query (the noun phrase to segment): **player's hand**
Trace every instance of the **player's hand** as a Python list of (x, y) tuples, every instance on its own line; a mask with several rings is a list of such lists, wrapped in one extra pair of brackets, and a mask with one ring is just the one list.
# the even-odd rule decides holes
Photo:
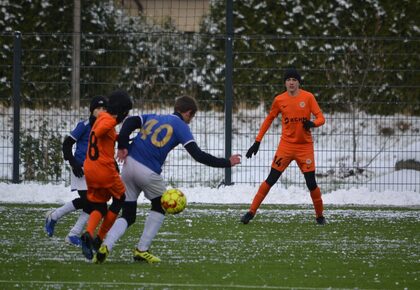
[(256, 155), (259, 149), (260, 143), (261, 142), (255, 141), (253, 145), (249, 148), (246, 154), (247, 159), (248, 158), (252, 157), (252, 155)]
[(311, 130), (309, 129), (315, 127), (315, 126), (314, 122), (307, 120), (303, 122), (303, 126), (305, 130)]
[(115, 167), (118, 173), (120, 173), (119, 165), (118, 164), (116, 160), (114, 160)]
[(230, 163), (232, 167), (236, 165), (241, 163), (241, 157), (243, 157), (239, 154), (236, 154), (232, 155), (229, 159)]
[(118, 149), (117, 154), (117, 161), (120, 162), (124, 162), (126, 158), (128, 155), (128, 149)]
[(74, 159), (69, 161), (71, 168), (72, 166), (72, 171), (75, 176), (79, 178), (83, 177), (84, 176), (84, 172), (82, 166)]

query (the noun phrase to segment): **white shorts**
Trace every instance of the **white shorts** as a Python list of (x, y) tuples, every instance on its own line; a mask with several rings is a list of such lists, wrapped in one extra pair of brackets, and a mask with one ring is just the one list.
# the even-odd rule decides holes
[(121, 176), (124, 183), (126, 187), (126, 197), (125, 201), (137, 201), (140, 194), (143, 191), (146, 198), (150, 200), (159, 197), (163, 194), (166, 189), (162, 176), (156, 173), (150, 169), (134, 159), (132, 157), (128, 156), (125, 161), (122, 170)]
[(87, 190), (87, 188), (85, 176), (79, 178), (74, 175), (72, 171), (71, 172), (71, 191), (74, 191)]

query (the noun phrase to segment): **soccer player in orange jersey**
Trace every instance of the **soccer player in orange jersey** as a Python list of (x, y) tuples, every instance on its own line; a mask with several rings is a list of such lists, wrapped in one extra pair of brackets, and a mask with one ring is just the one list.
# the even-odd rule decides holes
[[(115, 152), (115, 144), (117, 137), (115, 126), (123, 121), (132, 107), (132, 101), (126, 92), (122, 91), (114, 91), (109, 97), (107, 111), (99, 113), (90, 133), (86, 158), (84, 164), (84, 170), (86, 178), (87, 188), (87, 210), (90, 214), (87, 224), (86, 232), (81, 236), (82, 247), (82, 251), (85, 257), (90, 260), (93, 258), (93, 249), (98, 249), (106, 234), (115, 221), (121, 209), (125, 199), (125, 187), (119, 175), (118, 167), (114, 158)], [(95, 238), (96, 228), (102, 220), (102, 223)], [(107, 209), (107, 203), (112, 198), (112, 204)]]
[[(315, 174), (315, 166), (313, 142), (310, 129), (325, 124), (325, 119), (319, 106), (313, 94), (300, 88), (301, 81), (301, 77), (296, 69), (291, 68), (286, 70), (284, 77), (286, 91), (276, 96), (272, 104), (271, 110), (261, 126), (258, 134), (253, 145), (248, 150), (246, 157), (250, 158), (258, 152), (260, 144), (264, 135), (269, 128), (274, 119), (281, 113), (282, 130), (281, 139), (273, 160), (271, 166), (271, 170), (266, 180), (262, 182), (253, 200), (248, 212), (240, 218), (242, 223), (247, 224), (253, 219), (260, 205), (268, 193), (270, 189), (278, 180), (291, 161), (295, 160), (300, 169), (303, 174), (313, 202), (315, 210), (317, 224), (324, 225), (326, 221), (323, 215), (323, 203), (320, 190), (316, 183)], [(311, 122), (311, 115), (315, 115), (315, 119)]]

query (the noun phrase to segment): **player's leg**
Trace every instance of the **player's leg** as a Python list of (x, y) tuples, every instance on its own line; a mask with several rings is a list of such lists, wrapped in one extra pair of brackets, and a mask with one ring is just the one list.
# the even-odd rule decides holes
[(113, 248), (115, 244), (124, 234), (129, 226), (135, 223), (136, 218), (137, 202), (138, 197), (142, 190), (140, 181), (145, 178), (145, 174), (142, 172), (142, 168), (138, 168), (134, 159), (128, 157), (121, 172), (121, 177), (126, 189), (126, 198), (122, 207), (122, 212), (121, 217), (117, 219), (108, 232), (97, 254), (96, 261), (98, 263), (103, 263)]
[(315, 165), (313, 144), (304, 144), (297, 147), (296, 161), (301, 171), (303, 172), (308, 190), (310, 191), (310, 195), (313, 203), (316, 216), (316, 222), (322, 225), (326, 223), (326, 221), (323, 215), (323, 204), (322, 195), (320, 190), (317, 184), (315, 174)]
[(315, 177), (315, 171), (310, 171), (312, 172), (305, 172), (304, 175), (307, 186), (310, 192), (311, 199), (312, 199), (315, 211), (316, 217), (316, 222), (321, 225), (325, 224), (326, 222), (325, 218), (323, 215), (323, 204), (322, 195), (320, 189), (317, 185)]
[(93, 239), (97, 227), (102, 219), (102, 217), (106, 215), (107, 210), (107, 206), (106, 202), (94, 202), (97, 201), (88, 191), (88, 200), (86, 206), (86, 211), (90, 213), (85, 233), (82, 235), (81, 240), (82, 252), (85, 257), (90, 260), (93, 258), (93, 247), (94, 249)]
[[(71, 244), (76, 246), (80, 246), (81, 242), (80, 238), (84, 228), (89, 218), (89, 213), (85, 212), (85, 210), (83, 210), (79, 216), (76, 222), (69, 232), (65, 239), (66, 241), (67, 242)], [(79, 190), (78, 192), (80, 197), (78, 202), (77, 203), (76, 207), (79, 209), (84, 209), (85, 207), (87, 190)]]
[(138, 261), (145, 261), (149, 263), (156, 263), (161, 261), (159, 258), (153, 255), (149, 251), (149, 249), (153, 240), (157, 234), (165, 218), (165, 213), (161, 206), (160, 197), (156, 197), (151, 200), (151, 209), (146, 219), (143, 232), (138, 243), (137, 247), (134, 252), (134, 259)]
[(48, 212), (46, 216), (45, 226), (45, 230), (50, 237), (53, 236), (54, 232), (55, 226), (59, 219), (65, 215), (76, 210), (76, 208), (74, 205), (74, 200), (66, 203), (60, 207), (54, 210)]
[(115, 197), (112, 198), (112, 202), (109, 208), (99, 229), (97, 236), (100, 240), (101, 243), (112, 226), (116, 220), (120, 211), (123, 206), (125, 198), (125, 194), (124, 193), (118, 197), (113, 196)]
[(270, 173), (264, 182), (262, 182), (253, 200), (247, 213), (241, 217), (241, 223), (248, 224), (251, 219), (253, 219), (258, 209), (270, 190), (273, 185), (277, 182), (281, 175), (288, 166), (292, 160), (293, 156), (288, 148), (284, 144), (280, 143), (272, 162)]
[(270, 172), (267, 178), (264, 182), (262, 182), (250, 206), (249, 210), (246, 214), (241, 217), (241, 222), (245, 224), (248, 224), (251, 219), (253, 219), (258, 209), (270, 190), (273, 185), (277, 182), (280, 177), (282, 173), (282, 172), (277, 170), (273, 168), (271, 168)]
[(58, 208), (54, 210), (47, 213), (45, 224), (45, 230), (50, 237), (53, 236), (56, 223), (58, 222), (58, 220), (69, 213), (81, 208), (82, 207), (78, 207), (80, 201), (80, 197), (65, 203), (65, 204)]
[(151, 209), (146, 219), (143, 232), (138, 243), (137, 247), (134, 252), (134, 259), (140, 261), (145, 261), (149, 263), (153, 263), (160, 262), (160, 259), (149, 252), (151, 244), (161, 227), (165, 218), (165, 213), (161, 205), (160, 200), (163, 193), (166, 189), (164, 182), (161, 176), (148, 169), (148, 168), (140, 164), (140, 166), (145, 167), (143, 172), (148, 172), (147, 177), (148, 181), (144, 182), (143, 186), (145, 197), (151, 201)]

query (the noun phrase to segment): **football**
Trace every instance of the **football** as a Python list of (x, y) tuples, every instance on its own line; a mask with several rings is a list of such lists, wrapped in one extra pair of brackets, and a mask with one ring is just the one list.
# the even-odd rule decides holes
[(187, 202), (185, 194), (178, 189), (170, 189), (166, 191), (165, 191), (161, 198), (161, 205), (165, 212), (169, 214), (177, 214), (181, 212), (186, 208)]

